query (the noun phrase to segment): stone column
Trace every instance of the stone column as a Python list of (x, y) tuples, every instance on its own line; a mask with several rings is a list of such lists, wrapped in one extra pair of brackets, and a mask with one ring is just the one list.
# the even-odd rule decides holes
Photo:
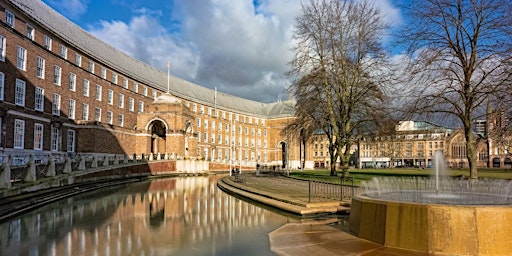
[(66, 155), (65, 160), (63, 172), (64, 173), (68, 174), (72, 172), (72, 162), (71, 158), (70, 158), (67, 156)]
[(37, 180), (36, 175), (36, 168), (34, 159), (33, 155), (30, 155), (29, 160), (27, 166), (27, 172), (25, 176), (24, 178), (23, 176), (23, 182), (34, 182)]
[(47, 171), (45, 175), (47, 177), (54, 177), (56, 174), (55, 162), (54, 161), (52, 155), (49, 155), (48, 158)]
[(12, 187), (11, 181), (11, 172), (10, 165), (7, 163), (2, 163), (2, 164), (0, 167), (0, 189), (7, 189)]

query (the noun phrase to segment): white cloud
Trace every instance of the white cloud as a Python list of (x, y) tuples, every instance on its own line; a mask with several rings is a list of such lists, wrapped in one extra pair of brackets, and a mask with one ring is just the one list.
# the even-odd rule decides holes
[(89, 0), (49, 0), (48, 2), (50, 3), (58, 9), (61, 13), (65, 14), (68, 18), (72, 19), (76, 19), (78, 18), (83, 14), (87, 12), (87, 7)]
[[(285, 74), (289, 68), (288, 63), (292, 57), (292, 37), (295, 18), (301, 11), (300, 1), (292, 0), (259, 0), (256, 8), (251, 0), (174, 0), (174, 9), (168, 18), (164, 16), (165, 10), (152, 10), (144, 9), (134, 10), (134, 15), (128, 23), (117, 21), (103, 21), (94, 27), (88, 28), (91, 33), (115, 47), (153, 66), (166, 70), (166, 62), (170, 57), (172, 64), (171, 73), (179, 77), (210, 88), (217, 87), (220, 91), (255, 100), (269, 102), (287, 98), (286, 91), (291, 82)], [(396, 9), (387, 1), (377, 1), (383, 12), (390, 13), (386, 19), (397, 19)], [(170, 30), (162, 25), (165, 19), (180, 22)]]

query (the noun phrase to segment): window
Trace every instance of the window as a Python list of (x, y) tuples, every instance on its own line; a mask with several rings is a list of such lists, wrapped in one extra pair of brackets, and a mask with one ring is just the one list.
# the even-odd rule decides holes
[(85, 79), (84, 78), (83, 89), (83, 96), (89, 97), (89, 87), (90, 83), (89, 80)]
[(201, 127), (201, 118), (197, 118), (197, 127)]
[(120, 108), (124, 108), (124, 96), (123, 94), (119, 94), (118, 97), (119, 97), (118, 106)]
[(128, 79), (124, 78), (123, 79), (123, 87), (127, 89), (128, 89)]
[(149, 88), (145, 87), (143, 89), (143, 95), (147, 97), (148, 93), (148, 89)]
[(74, 73), (70, 73), (69, 84), (69, 90), (74, 91), (76, 91), (76, 75)]
[(59, 151), (60, 147), (60, 128), (57, 127), (52, 125), (51, 130), (51, 151)]
[(26, 24), (26, 34), (27, 38), (32, 39), (30, 40), (34, 40), (35, 31), (33, 27), (29, 24)]
[(133, 91), (136, 93), (138, 93), (138, 83), (137, 82), (133, 82)]
[(144, 102), (143, 101), (139, 101), (138, 108), (138, 112), (144, 112)]
[(201, 105), (200, 110), (200, 114), (204, 114), (204, 110), (205, 110), (203, 105), (202, 107)]
[(82, 109), (82, 120), (88, 121), (89, 119), (89, 105), (84, 103)]
[(134, 99), (130, 97), (129, 100), (129, 111), (134, 112)]
[(118, 125), (121, 127), (125, 126), (124, 125), (124, 116), (121, 114), (119, 114), (118, 117)]
[(74, 152), (75, 150), (75, 131), (73, 130), (68, 130), (67, 135), (67, 152)]
[(39, 78), (44, 79), (45, 75), (45, 59), (39, 56), (37, 56), (36, 76)]
[(107, 72), (105, 67), (101, 67), (101, 73), (100, 74), (103, 79), (106, 79), (106, 74)]
[(26, 85), (25, 81), (18, 79), (16, 79), (15, 99), (15, 104), (19, 106), (25, 106), (25, 93)]
[(43, 148), (43, 133), (44, 127), (43, 125), (39, 123), (35, 123), (34, 126), (34, 150), (42, 150)]
[(46, 49), (51, 51), (52, 41), (52, 39), (46, 35), (44, 37), (44, 41), (43, 45)]
[(3, 100), (4, 98), (4, 73), (0, 72), (0, 100)]
[(97, 101), (101, 101), (102, 97), (102, 86), (97, 84), (96, 87), (96, 99)]
[(17, 68), (22, 70), (26, 70), (26, 60), (27, 54), (26, 49), (20, 46), (18, 46), (17, 49)]
[(44, 89), (39, 87), (36, 87), (35, 90), (35, 105), (34, 107), (36, 111), (40, 111), (43, 112), (44, 110)]
[(69, 107), (68, 118), (73, 120), (75, 119), (76, 105), (76, 101), (73, 99), (69, 99)]
[(9, 26), (13, 28), (14, 28), (15, 21), (15, 17), (14, 14), (7, 10), (5, 10), (5, 21), (7, 24)]
[(55, 85), (59, 85), (60, 87), (61, 83), (61, 68), (59, 66), (55, 65), (54, 68), (54, 77), (53, 82)]
[(81, 67), (82, 60), (82, 56), (76, 53), (75, 54), (75, 64), (80, 67)]
[(101, 122), (101, 109), (97, 107), (95, 109), (95, 121)]
[(5, 37), (0, 35), (0, 59), (1, 61), (5, 61), (6, 51), (6, 41)]
[(60, 117), (61, 95), (55, 93), (53, 94), (52, 109), (52, 114)]
[(94, 71), (95, 65), (93, 61), (89, 60), (88, 65), (88, 70), (90, 73), (94, 73)]
[(113, 105), (113, 91), (109, 89), (107, 92), (107, 101), (109, 105)]
[(152, 98), (155, 99), (157, 98), (157, 93), (154, 89), (152, 92)]
[(24, 149), (24, 131), (25, 121), (19, 119), (15, 119), (14, 128), (14, 148), (19, 149)]
[(65, 59), (67, 59), (67, 47), (66, 47), (63, 45), (61, 45), (60, 56)]
[(214, 130), (216, 129), (216, 122), (214, 121), (212, 121), (211, 129)]
[(117, 73), (112, 73), (112, 83), (117, 84), (118, 84), (118, 77)]
[(113, 112), (111, 111), (107, 111), (106, 120), (107, 118), (107, 123), (111, 125), (113, 124)]

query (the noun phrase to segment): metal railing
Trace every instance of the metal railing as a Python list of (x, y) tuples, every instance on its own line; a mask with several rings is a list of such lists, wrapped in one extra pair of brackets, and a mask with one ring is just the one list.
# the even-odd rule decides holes
[(349, 200), (361, 189), (355, 186), (353, 177), (339, 177), (341, 178), (336, 180), (328, 178), (322, 179), (317, 177), (313, 179), (311, 178), (308, 179), (308, 190), (309, 202), (311, 202), (313, 198), (318, 198), (338, 200)]

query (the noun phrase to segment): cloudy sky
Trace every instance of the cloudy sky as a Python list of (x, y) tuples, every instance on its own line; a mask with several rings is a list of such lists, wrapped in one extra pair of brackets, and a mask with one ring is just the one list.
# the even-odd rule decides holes
[[(83, 28), (102, 40), (128, 54), (151, 65), (166, 71), (168, 59), (171, 61), (171, 74), (209, 88), (216, 87), (220, 91), (262, 102), (272, 102), (289, 98), (286, 91), (291, 82), (285, 73), (289, 70), (288, 62), (292, 59), (291, 47), (294, 19), (301, 11), (300, 0), (116, 0), (42, 0), (47, 4)], [(393, 27), (399, 26), (403, 20), (397, 0), (373, 0), (382, 10), (385, 20)], [(392, 46), (392, 38), (388, 37), (386, 44)]]

